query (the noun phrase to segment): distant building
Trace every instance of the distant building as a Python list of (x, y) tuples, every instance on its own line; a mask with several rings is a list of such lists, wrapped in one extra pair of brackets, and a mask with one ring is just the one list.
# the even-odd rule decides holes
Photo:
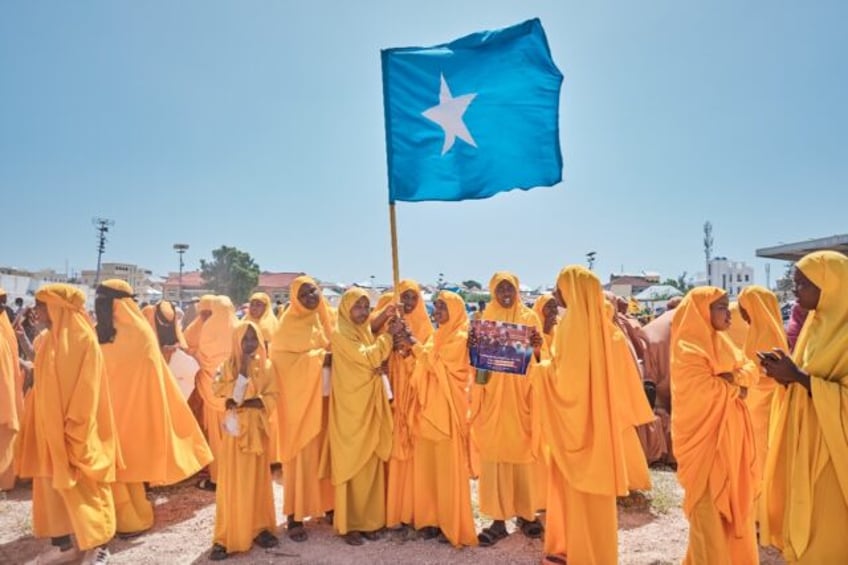
[(284, 303), (290, 300), (289, 292), (292, 281), (298, 277), (305, 274), (301, 272), (261, 272), (255, 292), (264, 292), (270, 296), (273, 302), (280, 301)]
[(637, 294), (652, 286), (660, 283), (660, 275), (656, 273), (644, 273), (639, 275), (625, 274), (610, 274), (610, 282), (603, 287), (617, 296), (624, 297), (629, 297)]
[(725, 257), (717, 257), (712, 259), (708, 264), (708, 270), (706, 278), (706, 282), (709, 286), (713, 286), (721, 288), (726, 291), (732, 297), (738, 296), (743, 288), (754, 284), (754, 269), (743, 262), (733, 261), (729, 260)]
[(181, 279), (179, 273), (169, 273), (167, 277), (161, 286), (162, 295), (164, 300), (178, 302), (180, 295), (180, 287), (182, 287), (182, 301), (185, 302), (211, 292), (203, 279), (200, 271), (191, 271), (187, 272), (183, 272)]
[[(131, 285), (134, 290), (144, 287), (149, 287), (151, 284), (152, 271), (138, 266), (134, 264), (120, 263), (102, 263), (98, 283), (108, 279), (119, 279), (125, 281)], [(82, 284), (87, 286), (94, 287), (97, 274), (97, 270), (82, 270), (80, 277)]]

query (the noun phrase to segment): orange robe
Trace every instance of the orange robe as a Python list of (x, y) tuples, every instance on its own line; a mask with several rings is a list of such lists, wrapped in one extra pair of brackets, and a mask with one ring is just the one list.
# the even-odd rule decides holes
[(848, 258), (837, 252), (825, 251), (808, 254), (795, 265), (821, 291), (820, 300), (805, 322), (793, 354), (795, 364), (810, 376), (810, 392), (797, 382), (777, 389), (771, 420), (762, 500), (768, 518), (760, 522), (760, 540), (780, 548), (788, 563), (807, 564), (848, 563), (848, 455), (848, 434), (844, 425), (848, 418), (848, 275)]
[(317, 517), (332, 509), (334, 493), (330, 479), (318, 476), (321, 451), (325, 443), (328, 419), (328, 398), (323, 396), (323, 364), (328, 351), (333, 327), (331, 311), (323, 298), (315, 310), (307, 310), (297, 298), (300, 288), (307, 283), (318, 286), (312, 277), (300, 276), (292, 282), (290, 293), (292, 301), (280, 321), (271, 345), (271, 361), (280, 391), (276, 412), (278, 424), (272, 435), (277, 439), (276, 454), (283, 467), (284, 492), (283, 513), (298, 522), (308, 517)]
[[(754, 526), (754, 499), (756, 492), (755, 450), (753, 432), (747, 407), (740, 396), (741, 387), (748, 387), (756, 377), (756, 369), (733, 344), (726, 333), (714, 330), (710, 320), (710, 305), (726, 294), (716, 287), (700, 287), (691, 291), (678, 306), (672, 328), (671, 387), (673, 404), (672, 429), (678, 466), (678, 478), (685, 492), (683, 510), (690, 523), (689, 543), (684, 564), (741, 564), (758, 563)], [(729, 383), (718, 375), (732, 372), (735, 382)]]
[[(409, 422), (414, 418), (415, 398), (410, 382), (416, 364), (414, 355), (409, 352), (393, 352), (389, 358), (389, 378), (393, 394), (392, 408), (393, 420), (393, 432), (392, 455), (389, 461), (387, 476), (388, 480), (386, 522), (389, 527), (416, 522), (414, 515), (414, 442)], [(421, 297), (419, 284), (411, 280), (401, 280), (398, 286), (395, 298), (399, 302), (401, 294), (409, 290), (418, 294), (419, 298), (415, 309), (404, 317), (415, 339), (420, 343), (425, 343), (433, 333), (433, 328)]]
[(268, 415), (275, 409), (277, 392), (276, 381), (268, 361), (260, 328), (255, 323), (242, 321), (236, 325), (233, 335), (233, 356), (224, 366), (222, 374), (213, 385), (215, 393), (221, 399), (232, 398), (242, 359), (242, 340), (248, 328), (253, 327), (260, 342), (248, 369), (248, 379), (243, 400), (258, 399), (262, 400), (263, 408), (237, 406), (229, 412), (237, 424), (237, 429), (225, 433), (218, 466), (218, 483), (216, 491), (216, 513), (213, 543), (222, 545), (228, 553), (250, 551), (255, 538), (263, 531), (274, 532), (276, 524), (270, 466), (270, 440)]
[(85, 310), (85, 295), (75, 287), (63, 284), (48, 284), (37, 291), (36, 299), (46, 304), (51, 324), (36, 353), (33, 387), (30, 391), (19, 440), (16, 465), (19, 477), (33, 477), (33, 534), (37, 537), (58, 537), (74, 533), (79, 550), (87, 550), (107, 543), (115, 534), (115, 509), (110, 485), (115, 479), (116, 463), (121, 464), (103, 356)]
[(454, 546), (478, 545), (471, 505), (469, 476), (470, 468), (468, 449), (468, 391), (474, 372), (469, 363), (467, 349), (468, 320), (463, 299), (455, 293), (443, 291), (437, 297), (447, 303), (450, 319), (422, 346), (416, 346), (416, 365), (412, 380), (416, 406), (412, 432), (414, 443), (414, 505), (415, 527), (419, 529), (426, 526), (438, 527)]
[(770, 415), (774, 393), (778, 385), (772, 378), (768, 377), (760, 367), (757, 351), (770, 351), (775, 348), (788, 352), (789, 348), (777, 298), (772, 291), (757, 285), (746, 287), (740, 294), (738, 303), (747, 313), (751, 320), (746, 336), (744, 351), (747, 357), (758, 369), (758, 377), (755, 384), (750, 387), (745, 401), (749, 410), (755, 437), (757, 481), (761, 480), (765, 464), (768, 444), (768, 435)]
[[(232, 350), (232, 332), (235, 321), (234, 310), (230, 299), (225, 296), (204, 295), (197, 304), (198, 313), (212, 312), (206, 320), (201, 314), (186, 328), (185, 339), (191, 353), (196, 359), (200, 366), (196, 379), (194, 395), (200, 400), (200, 423), (206, 437), (214, 458), (217, 459), (222, 448), (223, 438), (222, 424), (225, 413), (224, 399), (216, 396), (213, 387), (214, 380), (223, 363), (229, 358)], [(209, 465), (211, 482), (217, 482), (217, 461), (213, 460)]]
[(380, 369), (392, 350), (392, 338), (386, 334), (373, 338), (368, 320), (358, 326), (350, 318), (350, 309), (360, 298), (369, 296), (365, 290), (354, 287), (343, 294), (338, 310), (338, 326), (331, 338), (333, 354), (332, 384), (328, 432), (329, 462), (325, 452), (322, 456), (322, 471), (329, 469), (335, 490), (334, 509), (334, 528), (342, 535), (352, 531), (367, 532), (378, 530), (385, 526), (385, 486), (384, 465), (391, 455), (392, 429), (392, 416)]
[[(534, 357), (525, 376), (490, 371), (487, 384), (472, 384), (472, 407), (471, 411), (472, 445), (479, 450), (479, 490), (480, 512), (496, 520), (505, 520), (515, 516), (530, 521), (535, 520), (537, 511), (545, 507), (547, 471), (542, 454), (540, 416), (540, 409), (534, 397), (534, 376), (539, 367)], [(534, 312), (522, 304), (518, 295), (519, 281), (513, 274), (498, 271), (490, 280), (490, 291), (494, 297), (497, 285), (505, 279), (516, 288), (516, 301), (510, 308), (503, 308), (496, 300), (492, 301), (483, 313), (483, 319), (521, 324), (535, 327), (540, 334), (544, 333), (541, 323)], [(542, 360), (548, 357), (547, 347), (543, 345)]]
[(633, 429), (636, 410), (623, 403), (630, 400), (628, 379), (621, 379), (616, 373), (622, 369), (622, 343), (614, 344), (612, 319), (605, 310), (600, 281), (592, 272), (582, 266), (569, 266), (560, 271), (556, 286), (566, 302), (567, 312), (557, 329), (553, 357), (547, 370), (540, 375), (538, 396), (542, 404), (545, 439), (551, 450), (549, 472), (546, 531), (544, 545), (546, 554), (566, 557), (569, 563), (614, 565), (617, 561), (617, 524), (616, 497), (628, 494), (629, 481), (622, 427)]
[(107, 280), (102, 283), (103, 292), (121, 292), (127, 297), (111, 299), (112, 320), (115, 333), (112, 341), (101, 344), (110, 385), (112, 404), (118, 438), (122, 447), (124, 467), (117, 470), (117, 481), (113, 488), (115, 494), (118, 532), (133, 533), (149, 529), (153, 524), (153, 506), (145, 496), (144, 482), (154, 485), (175, 484), (195, 474), (212, 461), (212, 454), (194, 417), (162, 356), (156, 336), (131, 296), (132, 288), (123, 280)]
[[(17, 390), (14, 367), (18, 362), (17, 352), (12, 350), (12, 345), (8, 340), (6, 336), (0, 333), (0, 491), (9, 490), (15, 486), (14, 457), (14, 445), (15, 439), (20, 429), (20, 419), (23, 415), (19, 408), (17, 399), (19, 395)], [(0, 313), (1, 316), (5, 318), (5, 313)]]

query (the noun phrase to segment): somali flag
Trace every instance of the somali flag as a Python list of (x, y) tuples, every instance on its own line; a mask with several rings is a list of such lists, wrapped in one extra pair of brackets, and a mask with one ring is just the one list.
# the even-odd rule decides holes
[(553, 185), (562, 180), (562, 159), (559, 140), (558, 113), (562, 75), (553, 62), (540, 20), (534, 19), (505, 29), (475, 33), (446, 44), (430, 47), (390, 48), (381, 51), (390, 201), (453, 201), (488, 198), (499, 192)]

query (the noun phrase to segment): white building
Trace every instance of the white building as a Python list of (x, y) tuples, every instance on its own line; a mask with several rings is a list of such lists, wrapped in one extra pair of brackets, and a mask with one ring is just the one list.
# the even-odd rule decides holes
[[(152, 271), (133, 264), (119, 263), (102, 263), (98, 283), (108, 279), (120, 279), (126, 281), (132, 286), (134, 290), (151, 286)], [(88, 286), (95, 287), (96, 270), (82, 270), (81, 275), (82, 283)]]
[(742, 289), (753, 284), (754, 284), (754, 269), (743, 262), (729, 260), (725, 257), (717, 257), (710, 260), (708, 267), (708, 271), (706, 279), (708, 285), (721, 288), (726, 291), (730, 297), (734, 297), (738, 296)]

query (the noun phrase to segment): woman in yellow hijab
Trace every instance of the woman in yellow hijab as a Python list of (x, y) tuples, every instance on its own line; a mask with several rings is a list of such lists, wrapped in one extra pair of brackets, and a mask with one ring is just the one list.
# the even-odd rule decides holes
[[(14, 461), (14, 447), (15, 439), (20, 429), (20, 420), (23, 416), (22, 390), (19, 386), (17, 377), (19, 368), (17, 341), (13, 342), (0, 330), (0, 491), (11, 490), (15, 484)], [(5, 313), (0, 312), (0, 317), (5, 318)]]
[(557, 329), (551, 368), (542, 377), (537, 395), (543, 406), (544, 438), (550, 450), (546, 532), (544, 547), (547, 563), (612, 564), (617, 563), (617, 528), (616, 497), (628, 494), (628, 478), (622, 428), (625, 423), (631, 428), (635, 422), (627, 421), (623, 414), (634, 412), (621, 392), (629, 387), (618, 380), (623, 354), (630, 354), (622, 335), (617, 346), (613, 346), (613, 310), (606, 310), (600, 280), (585, 267), (573, 265), (563, 268), (558, 275), (555, 296), (567, 312)]
[[(215, 395), (213, 385), (217, 372), (232, 354), (232, 334), (235, 321), (234, 308), (229, 298), (225, 296), (203, 295), (197, 305), (198, 317), (186, 328), (185, 337), (191, 355), (195, 357), (200, 366), (195, 382), (195, 391), (192, 395), (200, 409), (199, 419), (213, 455), (217, 459), (223, 440), (222, 424), (226, 409), (223, 400)], [(217, 480), (217, 461), (213, 460), (209, 466), (210, 479), (201, 479), (197, 486), (202, 489), (214, 491)], [(192, 397), (188, 402), (192, 404)]]
[[(536, 515), (537, 511), (544, 508), (546, 495), (546, 469), (541, 455), (539, 407), (533, 400), (534, 375), (538, 368), (538, 362), (548, 357), (548, 347), (543, 344), (540, 360), (532, 359), (526, 376), (496, 372), (485, 373), (488, 377), (485, 383), (474, 384), (472, 388), (472, 431), (480, 459), (479, 495), (481, 512), (492, 518), (493, 522), (478, 535), (479, 543), (484, 546), (492, 545), (507, 536), (505, 520), (515, 517), (522, 533), (529, 538), (541, 538), (543, 528)], [(493, 299), (483, 313), (482, 319), (520, 324), (530, 326), (538, 338), (542, 339), (543, 326), (534, 312), (521, 303), (518, 278), (509, 272), (496, 272), (490, 281), (489, 288)]]
[[(343, 294), (338, 310), (338, 325), (331, 338), (333, 364), (328, 435), (332, 483), (335, 487), (334, 526), (349, 545), (361, 545), (363, 534), (370, 539), (376, 539), (376, 532), (385, 526), (386, 511), (384, 469), (392, 448), (392, 416), (380, 368), (393, 349), (393, 339), (388, 333), (376, 338), (372, 335), (369, 320), (370, 304), (366, 290), (354, 287)], [(326, 458), (322, 458), (322, 466), (327, 464)]]
[(302, 522), (309, 517), (318, 517), (332, 511), (334, 492), (330, 480), (319, 476), (321, 450), (326, 438), (329, 398), (323, 389), (323, 373), (330, 364), (330, 340), (333, 330), (332, 315), (315, 280), (308, 276), (299, 276), (291, 284), (291, 304), (282, 318), (272, 341), (271, 360), (281, 391), (277, 407), (277, 416), (280, 420), (277, 431), (279, 459), (283, 465), (284, 495), (283, 511), (287, 518), (288, 537), (298, 543), (308, 538)]
[[(774, 293), (762, 286), (752, 285), (743, 289), (738, 298), (740, 316), (748, 324), (744, 352), (749, 360), (758, 365), (760, 361), (756, 352), (771, 351), (776, 348), (788, 352), (788, 345), (777, 298)], [(758, 375), (756, 383), (752, 385), (745, 400), (750, 413), (755, 438), (757, 479), (761, 479), (766, 459), (770, 413), (774, 392), (778, 384), (761, 370)]]
[(545, 293), (538, 297), (534, 303), (533, 308), (542, 324), (543, 330), (542, 334), (549, 349), (553, 345), (555, 330), (558, 322), (559, 312), (558, 306), (555, 297), (550, 293)]
[(154, 518), (152, 505), (146, 496), (144, 483), (155, 485), (175, 484), (195, 474), (212, 461), (212, 454), (161, 353), (157, 339), (134, 299), (132, 287), (123, 280), (111, 279), (102, 282), (97, 289), (95, 305), (98, 320), (96, 329), (106, 365), (118, 438), (122, 447), (124, 466), (117, 471), (117, 482), (113, 485), (119, 534), (126, 536), (138, 534), (152, 527)]
[(269, 415), (275, 408), (278, 391), (276, 379), (270, 366), (259, 327), (253, 322), (240, 321), (235, 326), (232, 337), (232, 356), (224, 365), (222, 372), (213, 385), (215, 395), (224, 400), (227, 413), (224, 423), (225, 434), (220, 457), (216, 498), (216, 513), (213, 546), (209, 559), (214, 561), (226, 559), (230, 553), (249, 551), (253, 544), (265, 549), (278, 546), (278, 540), (272, 533), (276, 528), (273, 492), (271, 487)]
[(263, 292), (255, 292), (250, 297), (248, 310), (243, 320), (255, 323), (260, 328), (266, 348), (270, 348), (270, 344), (277, 329), (278, 319), (274, 316), (273, 309), (273, 304), (269, 295)]
[(764, 356), (762, 364), (767, 374), (784, 387), (779, 389), (770, 427), (764, 490), (768, 519), (761, 522), (761, 541), (780, 548), (788, 562), (803, 564), (848, 563), (848, 456), (848, 436), (845, 425), (848, 420), (848, 257), (837, 252), (822, 251), (809, 254), (797, 263), (794, 275), (795, 289), (798, 305), (811, 311), (799, 336), (792, 358), (783, 350)]
[[(393, 434), (392, 453), (388, 468), (386, 526), (391, 527), (402, 525), (411, 525), (416, 522), (414, 514), (414, 458), (413, 439), (409, 423), (415, 408), (415, 399), (410, 383), (416, 360), (411, 348), (404, 348), (391, 354), (388, 361), (389, 379), (393, 395), (392, 407), (393, 419)], [(423, 344), (433, 335), (433, 328), (425, 308), (418, 283), (409, 279), (400, 281), (397, 292), (404, 322), (416, 341)]]
[(110, 387), (101, 350), (85, 309), (85, 295), (71, 285), (57, 283), (45, 285), (35, 293), (38, 320), (48, 328), (39, 346), (35, 361), (34, 385), (28, 396), (28, 408), (24, 415), (17, 454), (17, 469), (19, 477), (33, 477), (32, 522), (34, 537), (53, 537), (54, 547), (40, 558), (72, 560), (75, 552), (68, 534), (74, 534), (79, 549), (88, 551), (87, 558), (109, 556), (105, 546), (115, 534), (115, 508), (111, 486), (115, 479), (116, 465), (120, 465), (120, 452), (116, 436), (109, 391)]
[(684, 565), (714, 564), (743, 565), (759, 562), (754, 531), (754, 500), (757, 490), (753, 431), (744, 396), (756, 377), (756, 368), (733, 344), (727, 334), (731, 318), (726, 291), (713, 287), (699, 287), (689, 292), (678, 307), (672, 324), (671, 347), (671, 388), (673, 409), (671, 423), (678, 478), (685, 492), (683, 510), (690, 523), (689, 543)]
[(467, 350), (468, 318), (462, 298), (453, 292), (441, 291), (434, 302), (434, 315), (439, 327), (426, 343), (416, 345), (416, 364), (412, 379), (416, 407), (412, 431), (414, 442), (414, 506), (415, 528), (425, 528), (438, 535), (440, 530), (445, 540), (457, 547), (478, 545), (471, 506), (469, 479), (468, 428), (468, 391), (475, 372), (469, 363)]

